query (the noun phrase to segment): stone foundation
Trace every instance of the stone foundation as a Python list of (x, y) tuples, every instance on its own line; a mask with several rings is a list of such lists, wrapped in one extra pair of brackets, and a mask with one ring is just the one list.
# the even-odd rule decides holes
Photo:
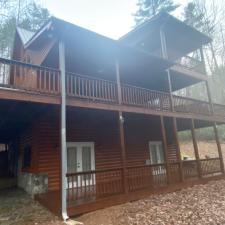
[(33, 196), (37, 194), (46, 193), (48, 189), (48, 175), (45, 173), (40, 173), (36, 174), (30, 173), (22, 172), (18, 174), (18, 186), (23, 189), (29, 194), (33, 197)]

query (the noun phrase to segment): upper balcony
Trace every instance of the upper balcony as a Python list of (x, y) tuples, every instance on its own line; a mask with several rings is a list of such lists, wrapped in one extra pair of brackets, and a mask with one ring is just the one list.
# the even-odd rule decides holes
[[(174, 74), (181, 74), (193, 77), (197, 77), (200, 79), (204, 80), (205, 71), (204, 60), (204, 55), (202, 47), (212, 41), (208, 36), (207, 36), (174, 17), (166, 13), (160, 13), (136, 28), (121, 38), (120, 42), (129, 46), (140, 50), (147, 53), (158, 57), (163, 58), (175, 63), (170, 69), (171, 69)], [(195, 57), (190, 57), (191, 54)]]
[[(213, 111), (212, 107), (208, 101), (201, 101), (189, 98), (177, 96), (168, 92), (158, 91), (126, 84), (122, 83), (121, 88), (122, 101), (119, 105), (118, 92), (118, 83), (113, 81), (67, 72), (66, 75), (66, 82), (67, 104), (75, 106), (97, 108), (115, 110), (121, 110), (131, 112), (154, 114), (175, 115), (179, 117), (194, 117), (221, 122), (225, 121), (225, 105), (213, 104)], [(22, 63), (17, 61), (0, 58), (0, 99), (14, 99), (22, 101), (36, 101), (48, 103), (60, 104), (60, 70)], [(31, 96), (36, 96), (36, 98), (30, 99)]]

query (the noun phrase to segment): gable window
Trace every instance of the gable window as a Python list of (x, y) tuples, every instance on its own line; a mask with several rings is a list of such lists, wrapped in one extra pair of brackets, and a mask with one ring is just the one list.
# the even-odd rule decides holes
[(24, 147), (23, 156), (23, 168), (29, 168), (31, 165), (31, 160), (32, 156), (31, 147), (32, 146), (28, 145)]
[(151, 164), (160, 164), (164, 163), (164, 155), (163, 151), (162, 142), (149, 142), (149, 148), (150, 156), (150, 160)]

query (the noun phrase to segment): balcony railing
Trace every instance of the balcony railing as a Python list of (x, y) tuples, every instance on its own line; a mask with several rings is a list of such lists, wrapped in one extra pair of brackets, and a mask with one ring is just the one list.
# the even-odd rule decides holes
[[(105, 170), (82, 172), (77, 173), (67, 174), (67, 198), (69, 205), (74, 204), (81, 204), (85, 202), (98, 200), (99, 199), (124, 193), (123, 179), (128, 180), (126, 181), (128, 192), (133, 192), (145, 189), (154, 190), (168, 185), (168, 174), (166, 164), (162, 164), (146, 165), (141, 166), (129, 167), (126, 168), (126, 176), (124, 177), (122, 168), (111, 169)], [(180, 171), (183, 170), (184, 180), (194, 179), (198, 179), (199, 176), (197, 168), (197, 161), (195, 160), (182, 161), (182, 169), (180, 163), (178, 162), (169, 163), (168, 165), (170, 176), (171, 185), (181, 182)], [(202, 177), (216, 176), (221, 174), (220, 159), (218, 158), (212, 158), (210, 159), (203, 159), (199, 161), (200, 165)]]
[(170, 100), (170, 96), (168, 93), (156, 91), (138, 87), (127, 85), (123, 85), (121, 86), (122, 90), (122, 103), (126, 105), (129, 105), (142, 107), (161, 111), (170, 111), (171, 109)]
[(60, 74), (59, 70), (33, 65), (11, 60), (0, 58), (0, 85), (4, 87), (10, 87), (16, 89), (45, 93), (54, 94), (60, 94)]
[[(15, 89), (51, 95), (60, 95), (60, 71), (56, 69), (33, 65), (11, 60), (0, 58), (0, 86)], [(117, 82), (73, 73), (66, 73), (66, 90), (68, 97), (82, 99), (94, 102), (98, 102), (110, 104), (119, 104), (118, 95)], [(121, 84), (122, 104), (128, 106), (139, 107), (159, 111), (167, 111), (172, 112), (171, 102), (169, 93), (123, 84)], [(196, 100), (190, 98), (173, 95), (174, 112), (198, 114), (209, 116), (212, 115), (211, 108), (209, 102)], [(225, 117), (225, 105), (214, 104), (214, 116)]]
[(179, 58), (176, 62), (178, 66), (179, 65), (188, 69), (191, 70), (204, 74), (205, 74), (204, 63), (201, 61), (192, 57), (189, 56), (185, 56), (180, 59)]
[(173, 100), (174, 108), (176, 112), (191, 113), (206, 115), (211, 115), (212, 113), (211, 111), (209, 102), (198, 100), (193, 99), (185, 97), (174, 95), (173, 96)]

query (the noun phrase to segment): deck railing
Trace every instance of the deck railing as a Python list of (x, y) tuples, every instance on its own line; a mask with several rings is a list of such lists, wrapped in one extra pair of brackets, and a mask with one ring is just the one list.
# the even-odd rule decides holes
[(177, 64), (182, 66), (188, 69), (193, 70), (200, 73), (204, 74), (205, 73), (204, 64), (203, 62), (199, 60), (189, 56), (185, 56), (181, 58), (176, 61)]
[(169, 93), (163, 92), (142, 88), (129, 85), (123, 85), (121, 86), (122, 90), (122, 103), (126, 105), (130, 105), (148, 108), (151, 109), (163, 111), (170, 111), (171, 109)]
[(197, 162), (196, 160), (189, 160), (185, 161), (186, 160), (182, 161), (183, 172), (184, 180), (193, 179), (197, 179), (199, 175), (198, 173), (198, 169)]
[[(67, 199), (70, 204), (81, 204), (88, 201), (95, 201), (99, 199), (115, 195), (123, 194), (124, 192), (123, 179), (124, 177), (122, 168), (118, 168), (116, 169), (98, 170), (94, 171), (82, 172), (67, 174)], [(168, 185), (168, 174), (166, 164), (162, 164), (146, 165), (141, 166), (129, 167), (126, 168), (126, 172), (125, 179), (127, 179), (128, 191), (133, 192), (140, 190), (153, 190), (157, 188), (164, 187)], [(180, 175), (182, 169), (183, 173), (184, 180), (194, 179), (198, 179), (199, 175), (198, 173), (197, 160), (188, 160), (186, 161), (182, 161), (182, 165), (178, 162), (169, 163), (168, 165), (170, 177), (170, 185), (173, 185), (182, 181)], [(218, 158), (212, 158), (208, 159), (201, 159), (200, 164), (202, 177), (216, 176), (221, 174), (220, 159)]]
[(215, 115), (218, 116), (223, 116), (225, 119), (225, 106), (221, 104), (213, 104), (214, 112)]
[(117, 86), (116, 82), (101, 79), (87, 76), (85, 76), (73, 73), (67, 73), (66, 79), (67, 91), (68, 96), (82, 98), (94, 101), (99, 101), (115, 103), (118, 102), (117, 91)]
[[(17, 61), (0, 58), (0, 86), (10, 88), (40, 93), (57, 95), (60, 94), (60, 71), (55, 69), (25, 63)], [(118, 104), (118, 96), (117, 83), (113, 81), (72, 73), (66, 73), (66, 90), (69, 97), (84, 99), (94, 102), (100, 102), (112, 104)], [(128, 106), (140, 107), (158, 111), (172, 111), (170, 96), (169, 92), (164, 92), (123, 84), (121, 84), (122, 104)], [(174, 112), (208, 115), (206, 116), (212, 115), (211, 108), (209, 102), (192, 99), (190, 98), (173, 95)], [(225, 105), (214, 104), (214, 116), (225, 117)]]
[(203, 176), (215, 175), (219, 173), (221, 173), (221, 163), (219, 158), (210, 158), (208, 159), (201, 159), (200, 162), (201, 168), (201, 172)]
[(164, 186), (168, 185), (167, 184), (167, 176), (166, 171), (165, 164), (156, 164), (154, 165), (146, 165), (133, 167), (129, 167), (127, 168), (128, 176), (128, 187), (129, 191), (134, 191), (146, 188), (154, 188)]
[(96, 200), (97, 198), (101, 198), (114, 195), (119, 194), (123, 192), (122, 177), (122, 169), (118, 168), (120, 169), (112, 169), (95, 171), (81, 172), (77, 173), (67, 174), (67, 198), (68, 202), (81, 201), (87, 201)]
[(0, 86), (23, 90), (39, 92), (43, 93), (56, 94), (60, 93), (60, 74), (59, 70), (29, 64), (17, 61), (0, 58)]
[(173, 94), (173, 98), (174, 108), (176, 112), (191, 113), (201, 114), (206, 115), (211, 115), (210, 103), (205, 101), (197, 100), (185, 97), (174, 95)]

